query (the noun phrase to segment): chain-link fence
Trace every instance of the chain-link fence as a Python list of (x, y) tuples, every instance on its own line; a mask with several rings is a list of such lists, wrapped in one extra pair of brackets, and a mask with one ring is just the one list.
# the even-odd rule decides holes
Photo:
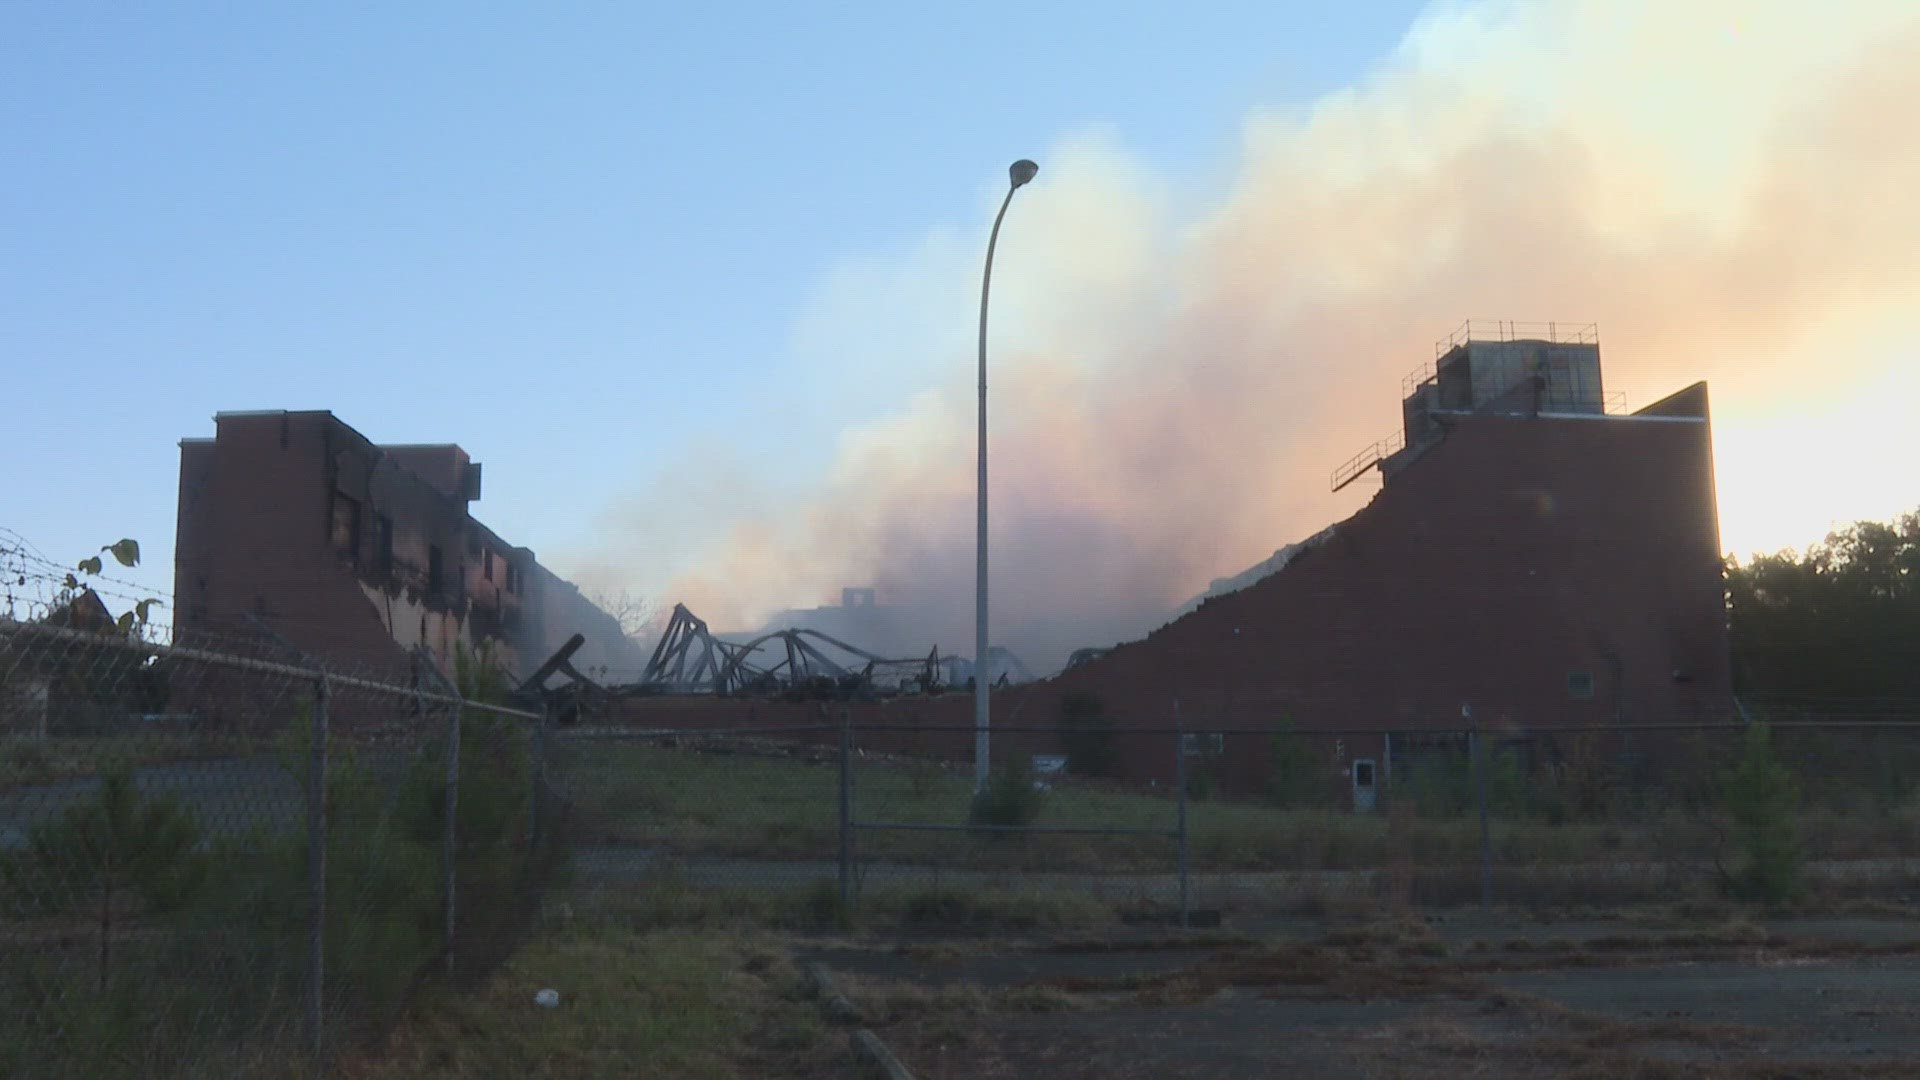
[(600, 728), (556, 731), (552, 777), (574, 814), (575, 872), (569, 911), (644, 922), (770, 922), (789, 925), (1030, 926), (1113, 920), (1199, 925), (1480, 904), (1574, 908), (1737, 895), (1778, 902), (1811, 895), (1910, 898), (1920, 889), (1920, 719), (1911, 714), (1791, 710), (1775, 704), (1772, 721), (1599, 728), (1388, 731), (1175, 728), (1064, 732), (1059, 728), (995, 727), (996, 775), (979, 793), (968, 758), (972, 728), (851, 725), (688, 731)]
[[(101, 581), (78, 583), (11, 565), (0, 645), (0, 1075), (267, 1075), (321, 1072), (336, 1049), (378, 1037), (417, 986), (486, 972), (539, 917), (631, 924), (1019, 928), (1133, 922), (1192, 926), (1481, 904), (1585, 907), (1732, 895), (1779, 902), (1805, 896), (1914, 898), (1920, 891), (1920, 703), (1743, 695), (1738, 719), (1670, 724), (1397, 730), (1253, 729), (1171, 711), (1162, 727), (1117, 727), (1090, 713), (1047, 725), (995, 725), (993, 776), (976, 786), (971, 726), (874, 722), (865, 701), (769, 704), (765, 715), (808, 718), (804, 724), (647, 728), (588, 692), (523, 698), (489, 665), (463, 660), (449, 677), (424, 655), (387, 671), (320, 663), (273, 637), (188, 635), (109, 615)], [(695, 716), (702, 705), (689, 699), (638, 711), (643, 716)]]
[(418, 985), (486, 969), (528, 924), (557, 852), (538, 756), (545, 711), (514, 704), (498, 672), (481, 662), (461, 663), (457, 687), (425, 657), (386, 671), (318, 664), (272, 639), (189, 635), (109, 617), (63, 580), (35, 583), (16, 566), (0, 636), (0, 1076), (306, 1075), (323, 1073), (336, 1049), (377, 1037)]

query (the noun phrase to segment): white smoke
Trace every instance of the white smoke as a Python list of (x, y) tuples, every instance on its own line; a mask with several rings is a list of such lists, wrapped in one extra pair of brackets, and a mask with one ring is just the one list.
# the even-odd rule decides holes
[[(1735, 550), (1815, 540), (1833, 518), (1889, 514), (1920, 500), (1899, 482), (1920, 441), (1903, 407), (1914, 400), (1920, 260), (1920, 10), (1910, 3), (1596, 2), (1439, 4), (1365, 81), (1298, 110), (1251, 117), (1231, 184), (1207, 205), (1175, 209), (1154, 170), (1101, 131), (1068, 139), (1044, 156), (1040, 180), (1017, 196), (997, 259), (992, 360), (994, 637), (1045, 666), (1073, 647), (1140, 633), (1196, 591), (1347, 514), (1366, 493), (1327, 494), (1327, 470), (1397, 424), (1400, 375), (1432, 357), (1432, 342), (1468, 317), (1598, 322), (1608, 381), (1642, 403), (1702, 377), (1713, 382), (1725, 542)], [(796, 336), (796, 347), (836, 361), (849, 387), (884, 377), (896, 411), (847, 429), (830, 472), (797, 496), (703, 481), (706, 522), (727, 522), (724, 534), (682, 537), (672, 580), (636, 583), (692, 605), (717, 625), (750, 625), (781, 609), (836, 600), (842, 585), (912, 586), (928, 597), (919, 640), (868, 645), (971, 650), (973, 449), (972, 323), (980, 240), (937, 233), (907, 265), (838, 274)], [(608, 527), (646, 528), (651, 493), (639, 492), (614, 512)], [(982, 194), (982, 230), (1000, 193)]]

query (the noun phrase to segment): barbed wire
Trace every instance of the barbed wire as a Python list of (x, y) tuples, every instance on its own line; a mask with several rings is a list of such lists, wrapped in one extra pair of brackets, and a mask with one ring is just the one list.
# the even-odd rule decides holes
[[(36, 565), (46, 573), (63, 577), (68, 574), (80, 575), (77, 563), (70, 565), (51, 558), (18, 531), (0, 525), (0, 558), (19, 557), (24, 565)], [(151, 596), (151, 589), (144, 585), (103, 572), (85, 576), (86, 583), (103, 583), (110, 588), (124, 589), (143, 596)], [(103, 547), (101, 553), (108, 549)]]

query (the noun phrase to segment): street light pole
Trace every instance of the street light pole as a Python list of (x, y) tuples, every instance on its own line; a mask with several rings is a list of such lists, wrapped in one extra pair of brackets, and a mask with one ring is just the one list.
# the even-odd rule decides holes
[(987, 382), (986, 376), (988, 303), (994, 251), (1000, 226), (1015, 191), (1032, 179), (1039, 167), (1031, 160), (1020, 159), (1009, 168), (1010, 185), (991, 230), (983, 275), (979, 321), (978, 354), (978, 411), (976, 573), (976, 623), (974, 673), (975, 691), (975, 793), (985, 790), (989, 771), (988, 556)]

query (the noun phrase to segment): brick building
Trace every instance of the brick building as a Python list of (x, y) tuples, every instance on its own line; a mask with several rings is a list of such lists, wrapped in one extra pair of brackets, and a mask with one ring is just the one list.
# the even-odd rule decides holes
[(324, 659), (400, 671), (413, 650), (423, 646), (447, 668), (457, 647), (489, 647), (515, 674), (526, 674), (576, 631), (588, 639), (575, 665), (635, 669), (645, 658), (609, 616), (537, 561), (532, 551), (510, 544), (472, 516), (469, 505), (480, 497), (480, 466), (455, 444), (378, 446), (327, 411), (221, 412), (213, 439), (182, 439), (173, 603), (180, 629), (271, 634), (295, 649)]
[[(1495, 739), (1524, 730), (1726, 719), (1732, 699), (1707, 387), (1698, 383), (1629, 415), (1610, 411), (1591, 329), (1532, 338), (1461, 336), (1442, 343), (1441, 358), (1403, 384), (1402, 429), (1336, 470), (1336, 487), (1379, 476), (1382, 487), (1365, 508), (1249, 573), (1217, 583), (1222, 591), (1146, 637), (1070, 667), (1052, 679), (994, 693), (998, 724), (1051, 726), (1066, 694), (1095, 695), (1117, 727), (1265, 728), (1283, 724), (1342, 732), (1334, 742), (1343, 778), (1369, 781), (1436, 734), (1479, 725)], [(856, 722), (964, 725), (971, 721), (965, 694), (853, 706)], [(1257, 791), (1271, 755), (1263, 738), (1210, 740), (1228, 787)], [(1136, 777), (1166, 777), (1173, 764), (1162, 739), (1123, 739), (1123, 768)], [(674, 723), (670, 702), (651, 704), (648, 723)], [(740, 704), (762, 722), (778, 718), (779, 706)], [(712, 717), (727, 711), (717, 702), (686, 714)]]
[[(1681, 722), (1728, 717), (1732, 693), (1707, 387), (1700, 382), (1629, 415), (1607, 412), (1596, 341), (1461, 340), (1406, 384), (1402, 430), (1335, 471), (1336, 487), (1377, 471), (1383, 486), (1367, 506), (1290, 554), (1275, 571), (1233, 592), (1207, 598), (1194, 612), (1037, 687), (1025, 704), (1028, 715), (1053, 716), (1051, 702), (1070, 691), (1097, 695), (1121, 725), (1181, 721), (1195, 727), (1296, 726), (1341, 729), (1344, 759), (1390, 770), (1395, 735), (1404, 751), (1422, 744), (1421, 734), (1481, 727), (1493, 739), (1524, 730)], [(1267, 754), (1251, 744), (1221, 761), (1243, 786), (1256, 785)]]

